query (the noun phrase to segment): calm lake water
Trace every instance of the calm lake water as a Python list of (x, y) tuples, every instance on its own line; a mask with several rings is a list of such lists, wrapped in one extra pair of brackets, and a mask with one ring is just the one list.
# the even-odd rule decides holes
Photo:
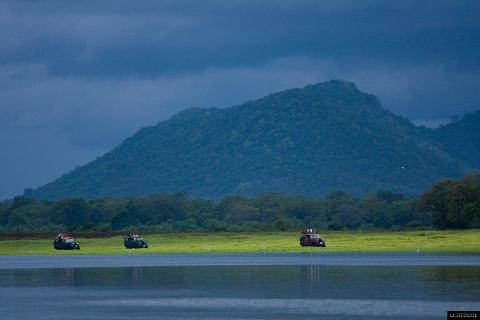
[(455, 255), (359, 254), (238, 254), (234, 255), (144, 255), (17, 257), (0, 257), (0, 319), (446, 319), (446, 310), (480, 310), (480, 256)]

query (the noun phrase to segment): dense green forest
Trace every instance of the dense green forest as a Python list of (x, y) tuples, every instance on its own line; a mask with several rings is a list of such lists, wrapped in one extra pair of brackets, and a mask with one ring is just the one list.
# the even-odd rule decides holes
[(454, 117), (451, 122), (436, 129), (432, 130), (427, 130), (427, 134), (435, 141), (443, 147), (448, 153), (453, 155), (470, 166), (474, 168), (480, 169), (480, 109), (474, 112), (465, 114), (463, 117)]
[(297, 194), (312, 198), (324, 197), (336, 190), (342, 190), (356, 196), (386, 190), (407, 195), (419, 194), (434, 182), (444, 177), (459, 178), (480, 165), (480, 118), (477, 113), (436, 130), (414, 126), (411, 122), (384, 109), (377, 97), (360, 91), (352, 82), (335, 80), (280, 92), (230, 108), (190, 109), (177, 114), (170, 119), (151, 127), (144, 128), (102, 157), (63, 176), (51, 183), (34, 190), (26, 189), (25, 196), (48, 200), (76, 197), (88, 199), (107, 197), (126, 197), (185, 191), (189, 196), (219, 200), (230, 194), (253, 197), (265, 193)]
[(480, 228), (480, 174), (471, 174), (459, 180), (443, 180), (435, 184), (426, 191), (421, 197), (418, 202), (417, 210), (423, 212), (430, 212), (432, 215), (432, 224), (436, 227), (441, 229), (458, 228)]
[(437, 228), (480, 228), (480, 174), (471, 174), (460, 180), (443, 180), (433, 185), (420, 197), (406, 197), (395, 193), (384, 191), (368, 194), (362, 197), (354, 197), (342, 191), (331, 192), (328, 196), (318, 199), (269, 193), (255, 197), (228, 196), (219, 201), (188, 198), (184, 193), (170, 194), (159, 194), (147, 197), (85, 199), (71, 198), (54, 201), (45, 201), (22, 197), (0, 203), (0, 231), (7, 232), (18, 231), (104, 231), (137, 230), (153, 232), (206, 231), (239, 231), (290, 230), (308, 226), (324, 229), (392, 229), (432, 227)]

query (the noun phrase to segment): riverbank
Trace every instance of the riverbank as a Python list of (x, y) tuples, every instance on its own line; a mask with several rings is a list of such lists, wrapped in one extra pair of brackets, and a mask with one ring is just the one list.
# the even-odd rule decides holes
[(100, 238), (77, 238), (81, 247), (81, 251), (64, 251), (54, 250), (52, 246), (52, 239), (34, 239), (0, 240), (0, 255), (60, 255), (83, 254), (114, 254), (137, 253), (238, 253), (273, 252), (337, 252), (342, 253), (365, 252), (416, 252), (417, 248), (421, 252), (444, 253), (473, 253), (480, 254), (480, 230), (471, 230), (435, 231), (430, 230), (422, 231), (326, 231), (321, 233), (321, 237), (325, 239), (327, 244), (327, 248), (301, 247), (298, 240), (298, 233), (290, 232), (242, 233), (188, 233), (166, 234), (146, 234), (145, 238), (149, 243), (149, 249), (124, 249), (122, 236), (116, 236)]

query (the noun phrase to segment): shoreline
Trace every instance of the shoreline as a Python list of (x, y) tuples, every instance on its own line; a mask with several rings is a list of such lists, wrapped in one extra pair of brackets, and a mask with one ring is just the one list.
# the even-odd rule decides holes
[(43, 256), (0, 256), (0, 270), (18, 269), (87, 268), (141, 267), (217, 267), (240, 266), (340, 266), (379, 267), (413, 267), (436, 266), (463, 267), (480, 267), (480, 255), (426, 253), (422, 254), (408, 253), (316, 253), (309, 254), (295, 253), (261, 253), (221, 254), (158, 254), (124, 255), (113, 254), (97, 255)]

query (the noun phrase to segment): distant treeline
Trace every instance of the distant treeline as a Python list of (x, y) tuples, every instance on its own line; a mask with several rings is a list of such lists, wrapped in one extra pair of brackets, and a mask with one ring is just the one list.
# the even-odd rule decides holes
[(431, 187), (420, 197), (407, 197), (387, 191), (381, 191), (358, 198), (341, 191), (334, 192), (322, 199), (312, 199), (303, 197), (277, 194), (266, 194), (251, 198), (236, 196), (228, 196), (219, 201), (187, 198), (184, 193), (155, 195), (148, 197), (126, 198), (105, 198), (90, 200), (75, 198), (52, 201), (42, 201), (24, 197), (17, 197), (12, 200), (0, 202), (0, 232), (88, 231), (110, 231), (135, 230), (146, 232), (216, 231), (253, 231), (292, 230), (307, 226), (330, 230), (354, 229), (457, 228), (480, 228), (480, 174), (471, 174), (460, 180), (442, 180)]

